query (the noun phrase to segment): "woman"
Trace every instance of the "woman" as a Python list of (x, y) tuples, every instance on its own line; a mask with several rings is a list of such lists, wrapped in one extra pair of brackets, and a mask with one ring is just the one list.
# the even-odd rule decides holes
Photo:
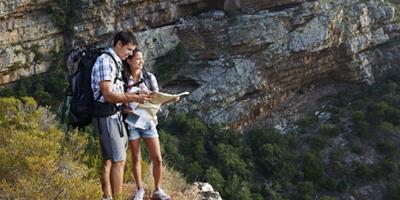
[[(153, 165), (153, 173), (155, 188), (153, 195), (153, 199), (158, 200), (171, 200), (170, 196), (165, 193), (161, 188), (162, 170), (163, 170), (162, 159), (157, 129), (156, 130), (157, 119), (147, 121), (144, 127), (138, 128), (131, 124), (127, 124), (128, 128), (128, 134), (129, 144), (132, 156), (133, 164), (133, 173), (137, 188), (134, 198), (134, 200), (142, 200), (145, 192), (142, 186), (141, 177), (141, 163), (140, 140), (142, 138), (149, 152)], [(140, 93), (145, 93), (158, 92), (159, 89), (157, 81), (154, 75), (150, 73), (143, 72), (143, 67), (144, 61), (142, 52), (136, 48), (131, 55), (125, 60), (126, 74), (127, 92)], [(128, 110), (133, 111), (138, 105), (139, 103), (133, 102), (128, 104)]]

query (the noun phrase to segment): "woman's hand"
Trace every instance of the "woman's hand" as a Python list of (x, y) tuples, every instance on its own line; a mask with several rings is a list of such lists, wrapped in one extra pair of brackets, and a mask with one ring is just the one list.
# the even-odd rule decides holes
[(149, 95), (153, 93), (152, 91), (146, 89), (142, 89), (140, 90), (136, 93), (141, 94), (148, 94)]

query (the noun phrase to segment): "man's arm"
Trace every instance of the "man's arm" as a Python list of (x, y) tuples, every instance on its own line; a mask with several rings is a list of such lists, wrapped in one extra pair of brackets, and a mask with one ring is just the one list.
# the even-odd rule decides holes
[(124, 93), (116, 93), (112, 91), (113, 85), (114, 84), (110, 81), (101, 81), (100, 84), (100, 90), (106, 102), (115, 103), (126, 103), (135, 102), (144, 103), (145, 100), (149, 100), (150, 98), (150, 94), (146, 94)]

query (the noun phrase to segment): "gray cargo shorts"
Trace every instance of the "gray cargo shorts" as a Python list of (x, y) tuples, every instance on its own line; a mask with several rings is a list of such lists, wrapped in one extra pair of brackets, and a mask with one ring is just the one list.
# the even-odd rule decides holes
[(124, 123), (122, 121), (122, 117), (119, 112), (114, 115), (107, 117), (93, 118), (94, 129), (99, 136), (100, 140), (100, 144), (102, 155), (104, 160), (110, 160), (113, 162), (122, 161), (126, 160), (126, 151), (128, 142), (127, 135)]

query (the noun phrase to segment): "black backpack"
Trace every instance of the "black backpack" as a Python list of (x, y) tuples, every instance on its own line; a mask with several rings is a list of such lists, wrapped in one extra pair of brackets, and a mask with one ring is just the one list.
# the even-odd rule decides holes
[[(74, 128), (78, 128), (82, 129), (86, 126), (90, 124), (92, 120), (92, 110), (94, 98), (93, 93), (91, 86), (91, 77), (92, 69), (98, 57), (103, 54), (107, 54), (112, 58), (115, 63), (117, 63), (114, 57), (108, 52), (106, 52), (104, 48), (94, 48), (88, 49), (77, 47), (68, 52), (66, 55), (66, 63), (68, 71), (69, 77), (69, 86), (66, 92), (66, 99), (64, 103), (64, 107), (61, 121), (64, 122), (64, 114), (68, 115), (68, 130), (70, 127)], [(120, 68), (117, 72), (119, 73)]]

